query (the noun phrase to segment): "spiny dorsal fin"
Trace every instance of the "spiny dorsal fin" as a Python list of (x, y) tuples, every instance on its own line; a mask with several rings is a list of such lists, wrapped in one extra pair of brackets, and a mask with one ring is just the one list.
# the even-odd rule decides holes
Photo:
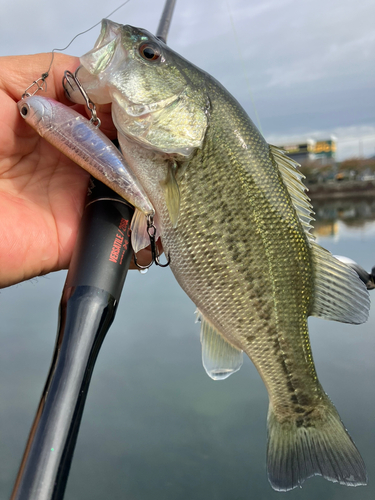
[(229, 343), (202, 314), (198, 309), (197, 312), (197, 321), (201, 321), (202, 363), (209, 377), (215, 380), (222, 380), (227, 378), (232, 374), (238, 371), (241, 367), (243, 363), (243, 351), (238, 349)]
[(334, 258), (331, 253), (319, 246), (310, 232), (314, 212), (309, 199), (306, 194), (306, 188), (301, 180), (305, 177), (297, 171), (298, 163), (288, 157), (283, 150), (270, 145), (270, 150), (276, 162), (302, 225), (309, 239), (314, 273), (314, 293), (313, 304), (309, 315), (342, 322), (358, 324), (365, 322), (368, 317), (370, 304), (367, 289), (354, 271), (345, 264)]
[(277, 165), (281, 175), (290, 195), (297, 214), (304, 229), (310, 240), (314, 240), (314, 236), (309, 232), (312, 227), (310, 223), (314, 220), (313, 215), (314, 215), (313, 208), (307, 195), (306, 194), (307, 189), (301, 180), (305, 177), (297, 169), (300, 165), (286, 155), (284, 151), (272, 145), (269, 145), (271, 153)]

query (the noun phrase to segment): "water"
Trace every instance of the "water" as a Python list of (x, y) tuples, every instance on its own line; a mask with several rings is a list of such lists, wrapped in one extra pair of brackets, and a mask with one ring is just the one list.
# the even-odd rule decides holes
[[(360, 326), (346, 325), (312, 318), (310, 322), (311, 341), (318, 373), (324, 387), (336, 405), (345, 424), (361, 452), (368, 469), (369, 483), (367, 487), (350, 488), (331, 483), (318, 477), (308, 480), (302, 488), (285, 494), (274, 492), (268, 484), (265, 467), (267, 394), (259, 375), (246, 356), (241, 370), (225, 381), (212, 381), (206, 374), (201, 364), (199, 325), (194, 323), (194, 306), (180, 289), (168, 269), (152, 269), (144, 276), (132, 270), (129, 274), (115, 321), (102, 347), (93, 376), (65, 496), (65, 500), (129, 500), (162, 499), (227, 500), (289, 498), (293, 500), (366, 500), (375, 498), (375, 367), (374, 304), (368, 323)], [(9, 497), (49, 366), (55, 338), (58, 305), (65, 275), (61, 272), (0, 291), (0, 402), (0, 498), (5, 500)], [(363, 201), (355, 203), (313, 203), (320, 218), (316, 223), (320, 243), (334, 253), (351, 257), (368, 270), (375, 264), (375, 203)]]

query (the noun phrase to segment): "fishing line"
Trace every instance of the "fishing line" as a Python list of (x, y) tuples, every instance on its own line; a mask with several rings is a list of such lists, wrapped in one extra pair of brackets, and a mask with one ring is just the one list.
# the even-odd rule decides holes
[(247, 72), (244, 60), (245, 61), (235, 26), (235, 25), (231, 10), (229, 0), (226, 1), (230, 20), (232, 28), (234, 35), (236, 45), (240, 58), (241, 65), (242, 69), (245, 79), (250, 98), (254, 111), (257, 124), (260, 132), (263, 134), (260, 120), (255, 103), (252, 92), (249, 79), (247, 75)]
[[(61, 52), (69, 48), (76, 38), (90, 31), (101, 23), (101, 20), (89, 28), (79, 33), (73, 37), (66, 47), (62, 48), (54, 48), (51, 52), (51, 59), (50, 64), (47, 71), (41, 75), (41, 77), (33, 82), (25, 91), (22, 98), (27, 97), (34, 94), (40, 90), (46, 90), (47, 88), (46, 78), (48, 77), (54, 60), (54, 55), (56, 51)], [(109, 18), (115, 13), (123, 7), (130, 2), (130, 0), (126, 0), (119, 6), (106, 16), (106, 18)], [(35, 84), (37, 87), (36, 91), (32, 94), (28, 93), (28, 90), (32, 88)]]

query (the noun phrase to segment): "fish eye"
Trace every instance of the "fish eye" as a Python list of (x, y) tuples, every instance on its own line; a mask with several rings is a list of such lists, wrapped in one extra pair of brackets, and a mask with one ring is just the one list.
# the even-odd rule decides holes
[(143, 58), (148, 61), (156, 61), (160, 58), (161, 54), (159, 49), (156, 44), (150, 43), (145, 43), (140, 46), (139, 51), (139, 52), (142, 57)]

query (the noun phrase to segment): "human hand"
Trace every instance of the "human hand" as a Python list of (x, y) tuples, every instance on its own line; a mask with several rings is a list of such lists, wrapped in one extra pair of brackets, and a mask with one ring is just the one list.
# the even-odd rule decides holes
[[(24, 280), (68, 267), (74, 246), (86, 196), (89, 174), (40, 137), (21, 117), (16, 104), (28, 86), (48, 69), (51, 59), (51, 53), (29, 56), (1, 57), (0, 73), (0, 287), (5, 287)], [(75, 71), (80, 61), (74, 57), (56, 53), (50, 73), (46, 81), (48, 91), (42, 94), (70, 106), (73, 104), (65, 97), (61, 82), (65, 70)], [(101, 130), (112, 139), (116, 137), (116, 131), (111, 119), (110, 106), (103, 106), (98, 108), (98, 114), (102, 122)], [(150, 253), (147, 249), (137, 258), (140, 264), (150, 262)], [(73, 105), (74, 109), (85, 114), (84, 106)]]

